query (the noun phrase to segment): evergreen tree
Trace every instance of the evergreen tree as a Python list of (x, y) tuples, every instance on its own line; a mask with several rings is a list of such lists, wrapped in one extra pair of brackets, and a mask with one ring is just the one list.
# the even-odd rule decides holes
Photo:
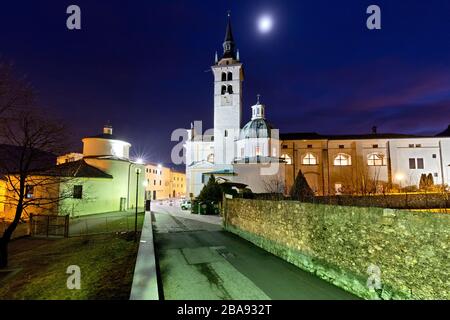
[(428, 185), (426, 186), (430, 188), (434, 186), (434, 182), (433, 175), (430, 173), (429, 173), (426, 180), (427, 184)]
[(307, 181), (301, 170), (300, 170), (296, 178), (293, 186), (291, 192), (291, 198), (294, 200), (298, 200), (303, 202), (305, 201), (309, 201), (313, 200), (314, 196), (314, 192), (312, 190), (309, 186)]
[(422, 190), (426, 188), (428, 184), (428, 178), (426, 174), (422, 174), (420, 180), (419, 185), (419, 189)]
[(217, 182), (214, 176), (215, 175), (211, 175), (208, 181), (208, 182), (203, 188), (198, 197), (198, 200), (205, 201), (211, 201), (218, 202), (222, 201), (222, 190), (220, 186)]

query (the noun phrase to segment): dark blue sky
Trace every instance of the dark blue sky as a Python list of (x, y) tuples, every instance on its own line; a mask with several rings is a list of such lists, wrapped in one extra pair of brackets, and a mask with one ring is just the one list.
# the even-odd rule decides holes
[[(450, 122), (450, 0), (375, 1), (299, 0), (180, 1), (52, 0), (29, 1), (18, 0), (2, 4), (0, 12), (0, 54), (4, 60), (13, 61), (19, 74), (26, 74), (39, 92), (41, 105), (73, 125), (75, 146), (81, 149), (81, 137), (98, 133), (109, 119), (116, 134), (131, 142), (136, 152), (146, 152), (148, 161), (169, 162), (172, 145), (170, 134), (175, 128), (187, 128), (193, 120), (204, 120), (208, 129), (213, 123), (213, 80), (210, 71), (216, 49), (220, 53), (225, 30), (227, 10), (231, 8), (234, 34), (245, 70), (244, 95), (244, 122), (248, 121), (251, 107), (257, 93), (261, 93), (268, 119), (283, 132), (315, 131), (321, 133), (368, 133), (375, 124), (381, 132), (432, 134), (444, 130)], [(369, 31), (366, 27), (366, 8), (371, 4), (378, 4), (382, 10), (382, 31)], [(66, 7), (71, 4), (80, 5), (82, 12), (82, 31), (66, 30)], [(257, 18), (264, 13), (272, 14), (275, 24), (271, 34), (261, 35), (256, 28)]]

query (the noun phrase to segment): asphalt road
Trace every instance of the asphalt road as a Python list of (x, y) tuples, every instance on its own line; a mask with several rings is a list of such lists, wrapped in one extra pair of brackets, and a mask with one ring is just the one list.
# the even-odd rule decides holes
[(335, 300), (357, 299), (358, 298), (312, 275), (242, 239), (235, 235), (222, 230), (220, 217), (216, 217), (192, 215), (179, 209), (177, 202), (173, 205), (154, 203), (152, 209), (154, 216), (155, 243), (163, 290), (164, 298), (170, 300), (191, 299), (210, 300), (247, 299), (251, 300), (268, 299), (283, 299), (290, 300), (295, 299), (314, 300), (318, 299)]

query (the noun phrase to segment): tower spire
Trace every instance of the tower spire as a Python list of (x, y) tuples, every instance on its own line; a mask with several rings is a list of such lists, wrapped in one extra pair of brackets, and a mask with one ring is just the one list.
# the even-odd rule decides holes
[(228, 19), (227, 24), (225, 37), (224, 41), (223, 46), (224, 51), (223, 58), (231, 58), (236, 59), (236, 55), (234, 38), (233, 36), (231, 22), (231, 11), (228, 11), (227, 15)]

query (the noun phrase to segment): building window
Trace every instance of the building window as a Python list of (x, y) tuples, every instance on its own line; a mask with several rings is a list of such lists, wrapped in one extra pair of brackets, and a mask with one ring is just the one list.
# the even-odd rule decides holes
[(437, 157), (436, 153), (435, 155), (434, 153), (432, 156), (433, 159), (436, 159)]
[(255, 148), (255, 152), (256, 156), (260, 156), (261, 155), (261, 151), (260, 146), (256, 146)]
[(228, 87), (228, 92), (229, 94), (233, 94), (233, 88), (230, 84)]
[(374, 144), (372, 147), (375, 149), (379, 148), (379, 145), (378, 144)]
[(222, 74), (222, 81), (226, 81), (227, 79), (227, 75), (224, 71)]
[(30, 199), (34, 197), (34, 186), (32, 185), (26, 185), (25, 192), (27, 200), (28, 199)]
[(228, 76), (227, 79), (228, 81), (232, 81), (233, 79), (233, 77), (232, 72), (228, 72)]
[(302, 160), (302, 164), (305, 165), (317, 165), (317, 157), (311, 153), (307, 153), (303, 158)]
[(227, 90), (227, 88), (224, 84), (221, 88), (221, 94), (224, 95), (225, 95), (225, 94)]
[(154, 180), (154, 185), (156, 185), (156, 180)]
[(409, 144), (409, 148), (414, 148), (414, 144)]
[(410, 158), (409, 161), (409, 169), (416, 169), (416, 162), (414, 158)]
[(423, 146), (420, 144), (416, 144), (415, 146), (416, 148), (420, 148)]
[(434, 173), (434, 177), (438, 177), (438, 173)]
[(417, 168), (420, 169), (424, 169), (424, 159), (422, 158), (418, 158), (417, 161)]
[(292, 160), (290, 156), (286, 154), (284, 154), (280, 157), (286, 162), (286, 164), (290, 165), (292, 164)]
[(339, 149), (344, 149), (346, 147), (343, 145), (339, 145)]
[(341, 154), (343, 153), (339, 154), (334, 158), (334, 165), (337, 166), (350, 166), (351, 164), (351, 156), (347, 154)]
[(228, 130), (225, 130), (224, 133), (224, 137), (228, 137)]
[(282, 149), (288, 149), (288, 145), (282, 145)]
[(368, 166), (386, 166), (387, 164), (385, 155), (380, 153), (373, 153), (368, 155)]
[(82, 195), (83, 191), (82, 185), (74, 185), (73, 190), (73, 198), (76, 199), (82, 199)]
[(312, 149), (313, 147), (313, 145), (307, 145), (308, 150), (309, 149)]
[(160, 187), (162, 185), (162, 181), (160, 179), (159, 183)]

